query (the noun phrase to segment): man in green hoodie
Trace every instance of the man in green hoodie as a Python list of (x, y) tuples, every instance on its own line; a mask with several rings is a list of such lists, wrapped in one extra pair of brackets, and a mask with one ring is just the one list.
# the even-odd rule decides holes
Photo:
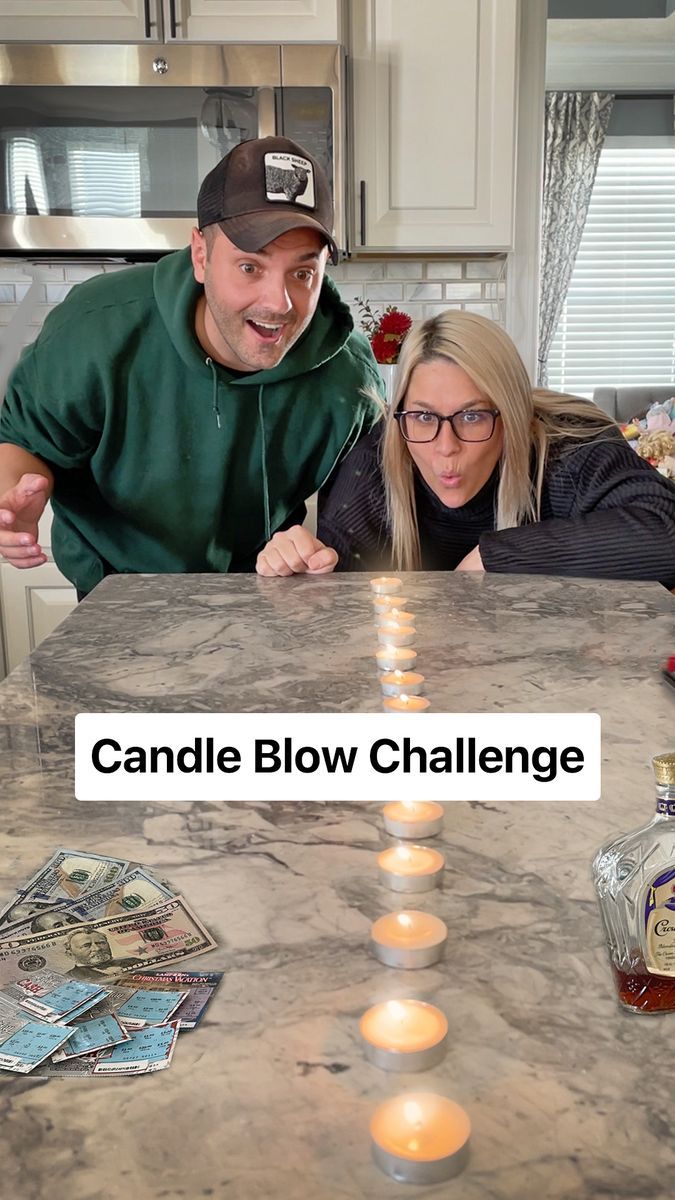
[[(50, 496), (53, 508), (52, 549), (58, 566), (83, 595), (108, 574), (118, 572), (218, 572), (254, 570), (257, 555), (276, 531), (303, 523), (306, 499), (319, 489), (376, 415), (376, 404), (363, 394), (384, 391), (367, 339), (354, 330), (351, 315), (324, 271), (328, 255), (336, 260), (329, 181), (318, 163), (302, 148), (284, 138), (266, 138), (240, 144), (202, 182), (192, 246), (148, 265), (99, 276), (76, 287), (48, 317), (39, 338), (26, 350), (11, 377), (0, 420), (0, 555), (20, 569), (46, 561), (38, 541), (38, 521)], [(320, 556), (311, 560), (312, 540), (302, 542), (311, 570), (321, 570)]]

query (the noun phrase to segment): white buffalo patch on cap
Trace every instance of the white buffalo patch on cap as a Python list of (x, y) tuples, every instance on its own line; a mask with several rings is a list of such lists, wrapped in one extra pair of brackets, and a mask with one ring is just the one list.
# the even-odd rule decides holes
[(309, 208), (315, 208), (314, 172), (311, 162), (305, 158), (286, 153), (275, 152), (265, 154), (264, 159), (266, 197), (268, 201), (277, 201), (296, 204)]

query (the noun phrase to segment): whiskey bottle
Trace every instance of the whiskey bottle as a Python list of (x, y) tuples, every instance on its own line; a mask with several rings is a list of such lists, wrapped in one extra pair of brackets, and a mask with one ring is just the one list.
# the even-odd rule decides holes
[(649, 823), (634, 831), (613, 839), (601, 847), (594, 858), (592, 871), (620, 1004), (631, 1012), (650, 1013), (675, 1011), (675, 753), (657, 755), (653, 760), (656, 783), (656, 814)]

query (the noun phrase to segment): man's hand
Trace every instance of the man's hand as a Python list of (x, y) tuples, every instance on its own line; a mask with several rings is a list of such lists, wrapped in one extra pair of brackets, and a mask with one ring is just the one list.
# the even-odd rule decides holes
[(457, 571), (483, 571), (485, 570), (480, 553), (479, 547), (477, 545), (458, 565), (456, 568)]
[(51, 488), (50, 480), (39, 474), (23, 474), (16, 485), (0, 496), (0, 556), (17, 568), (28, 568), (43, 564), (48, 560), (37, 543), (38, 523), (48, 500)]
[(338, 554), (332, 549), (327, 547), (302, 526), (296, 525), (285, 531), (277, 532), (258, 555), (256, 566), (257, 573), (263, 576), (288, 576), (298, 573), (323, 574), (333, 571), (338, 561)]

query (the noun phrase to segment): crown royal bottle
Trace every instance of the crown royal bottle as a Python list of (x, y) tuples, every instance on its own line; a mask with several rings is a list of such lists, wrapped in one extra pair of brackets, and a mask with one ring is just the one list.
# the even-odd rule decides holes
[(656, 814), (647, 825), (604, 844), (596, 855), (592, 867), (593, 880), (597, 893), (620, 1004), (630, 1010), (643, 1013), (675, 1011), (675, 753), (657, 755), (653, 760), (656, 783)]

